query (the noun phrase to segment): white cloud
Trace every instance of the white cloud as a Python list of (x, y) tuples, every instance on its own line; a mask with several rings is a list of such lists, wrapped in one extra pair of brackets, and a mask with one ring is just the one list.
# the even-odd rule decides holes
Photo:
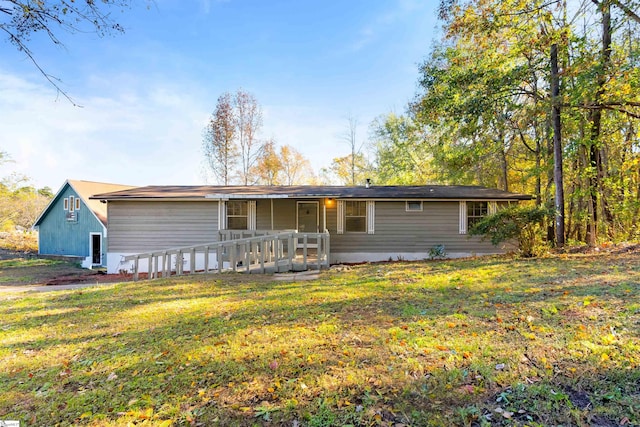
[[(55, 91), (43, 83), (39, 84), (0, 71), (0, 96), (11, 101), (0, 105), (0, 128), (4, 129), (0, 143), (0, 150), (8, 151), (15, 162), (2, 168), (0, 174), (16, 171), (31, 177), (36, 186), (57, 189), (68, 178), (140, 185), (163, 184), (203, 184), (201, 145), (202, 131), (210, 112), (210, 97), (201, 90), (191, 89), (188, 84), (154, 81), (141, 82), (120, 75), (117, 85), (109, 84), (113, 79), (96, 76), (90, 78), (93, 93), (76, 100), (83, 108), (76, 107), (65, 100), (56, 101)], [(273, 137), (282, 145), (287, 144), (295, 147), (307, 157), (316, 171), (330, 164), (332, 158), (347, 155), (349, 148), (338, 136), (346, 129), (347, 123), (341, 112), (325, 108), (284, 104), (264, 106), (264, 119), (263, 138)], [(364, 132), (359, 131), (359, 138), (365, 138)]]
[(0, 72), (0, 94), (7, 102), (0, 104), (0, 126), (3, 130), (0, 149), (9, 152), (15, 162), (4, 167), (2, 172), (6, 173), (8, 168), (30, 176), (36, 185), (57, 188), (67, 178), (138, 184), (199, 184), (200, 133), (207, 115), (197, 101), (171, 84), (149, 81), (145, 87), (131, 88), (119, 86), (107, 96), (90, 95), (78, 101), (85, 107), (78, 108), (63, 100), (55, 101), (55, 91), (42, 84), (36, 84), (16, 76)]

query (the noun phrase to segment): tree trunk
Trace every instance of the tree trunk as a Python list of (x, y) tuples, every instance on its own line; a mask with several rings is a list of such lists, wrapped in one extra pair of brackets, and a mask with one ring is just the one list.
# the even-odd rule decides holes
[(595, 246), (597, 239), (598, 211), (599, 199), (606, 221), (612, 221), (612, 216), (604, 192), (604, 180), (607, 168), (603, 154), (603, 149), (600, 145), (600, 140), (602, 113), (601, 101), (605, 91), (606, 75), (611, 63), (611, 17), (609, 0), (598, 3), (602, 16), (602, 48), (600, 65), (597, 78), (597, 88), (594, 101), (594, 108), (589, 115), (590, 127), (590, 135), (589, 158), (591, 170), (591, 175), (589, 185), (589, 207), (587, 243), (590, 246)]
[(556, 246), (560, 248), (564, 246), (565, 242), (564, 215), (565, 215), (564, 208), (563, 167), (562, 138), (561, 127), (560, 86), (558, 66), (558, 48), (557, 44), (552, 44), (550, 53), (552, 108), (553, 143), (554, 161), (555, 205), (555, 234)]

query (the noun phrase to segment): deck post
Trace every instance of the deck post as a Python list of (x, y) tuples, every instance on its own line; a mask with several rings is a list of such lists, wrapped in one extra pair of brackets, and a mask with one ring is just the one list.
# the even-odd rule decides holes
[(158, 266), (158, 259), (159, 255), (153, 255), (153, 269), (154, 275), (153, 273), (153, 278), (157, 278), (159, 277)]
[(259, 242), (260, 248), (260, 255), (259, 253), (260, 261), (260, 270), (263, 275), (265, 272), (265, 252), (267, 244), (266, 240), (264, 237), (260, 239), (260, 244)]
[(245, 255), (244, 259), (245, 267), (245, 271), (246, 273), (250, 273), (251, 255), (252, 244), (251, 241), (247, 241), (244, 246), (245, 248)]
[(195, 248), (192, 248), (190, 251), (190, 274), (194, 274), (196, 271), (196, 265), (195, 258), (196, 252)]
[(303, 270), (307, 270), (307, 260), (308, 252), (307, 254), (308, 246), (308, 236), (309, 235), (305, 234), (303, 236)]
[(280, 241), (278, 237), (275, 237), (272, 243), (274, 247), (273, 255), (273, 259), (275, 270), (277, 273), (279, 270), (279, 260), (280, 256), (279, 255), (279, 251)]
[(209, 272), (209, 246), (205, 246), (204, 251), (204, 272), (207, 273)]
[(288, 267), (291, 271), (293, 268), (293, 261), (295, 253), (293, 233), (290, 233), (288, 239), (287, 246), (288, 244)]
[(224, 249), (222, 244), (216, 247), (216, 257), (217, 267), (218, 273), (222, 273), (223, 269), (223, 264), (224, 260), (223, 257)]
[(169, 275), (166, 274), (166, 261), (167, 253), (165, 250), (162, 254), (162, 262), (160, 266), (160, 267), (162, 271), (162, 277), (165, 278)]
[(236, 258), (237, 252), (239, 249), (239, 245), (236, 243), (232, 243), (234, 244), (230, 247), (230, 251), (229, 256), (232, 269), (233, 273), (237, 271), (237, 263)]
[(182, 275), (184, 271), (184, 259), (182, 250), (177, 251), (176, 264), (176, 274), (178, 275)]
[(137, 255), (134, 259), (134, 281), (137, 281), (139, 276), (138, 275), (139, 258)]

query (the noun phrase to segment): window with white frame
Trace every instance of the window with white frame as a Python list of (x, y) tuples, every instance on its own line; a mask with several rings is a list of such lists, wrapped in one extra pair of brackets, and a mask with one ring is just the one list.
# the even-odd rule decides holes
[(63, 209), (64, 211), (68, 211), (69, 209), (69, 200), (68, 198), (64, 198), (63, 201)]
[(75, 209), (76, 211), (80, 210), (80, 204), (81, 206), (80, 199), (81, 198), (76, 198), (75, 201)]
[(367, 232), (367, 212), (366, 201), (345, 201), (345, 232)]
[(347, 232), (375, 234), (375, 200), (355, 201), (337, 200), (337, 234), (343, 234)]
[(486, 216), (488, 215), (495, 214), (497, 210), (497, 201), (460, 201), (459, 204), (460, 208), (459, 225), (459, 230), (460, 234), (467, 234), (469, 228)]
[(233, 230), (248, 230), (248, 201), (229, 201), (226, 203), (227, 217), (227, 228)]
[(75, 200), (74, 196), (69, 196), (69, 212), (73, 212), (75, 207)]
[(423, 211), (423, 202), (421, 201), (406, 201), (406, 211), (409, 212), (419, 212)]

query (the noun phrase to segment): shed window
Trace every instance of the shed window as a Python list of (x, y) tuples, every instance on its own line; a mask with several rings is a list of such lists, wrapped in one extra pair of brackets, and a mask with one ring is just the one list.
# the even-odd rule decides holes
[(80, 200), (81, 199), (77, 198), (75, 200), (75, 211), (80, 210)]
[(473, 225), (479, 221), (484, 217), (488, 215), (488, 202), (475, 201), (475, 202), (466, 202), (467, 210), (467, 230), (474, 226)]
[(69, 209), (69, 202), (68, 198), (64, 198), (63, 201), (63, 207), (64, 211), (68, 211)]
[(419, 212), (423, 211), (423, 202), (421, 201), (406, 201), (406, 211), (409, 212)]
[(69, 211), (72, 212), (74, 211), (75, 204), (74, 203), (74, 196), (69, 196)]
[(344, 201), (345, 217), (345, 232), (367, 232), (367, 206), (366, 201)]
[(228, 201), (227, 204), (227, 228), (233, 230), (244, 230), (248, 229), (248, 201)]

